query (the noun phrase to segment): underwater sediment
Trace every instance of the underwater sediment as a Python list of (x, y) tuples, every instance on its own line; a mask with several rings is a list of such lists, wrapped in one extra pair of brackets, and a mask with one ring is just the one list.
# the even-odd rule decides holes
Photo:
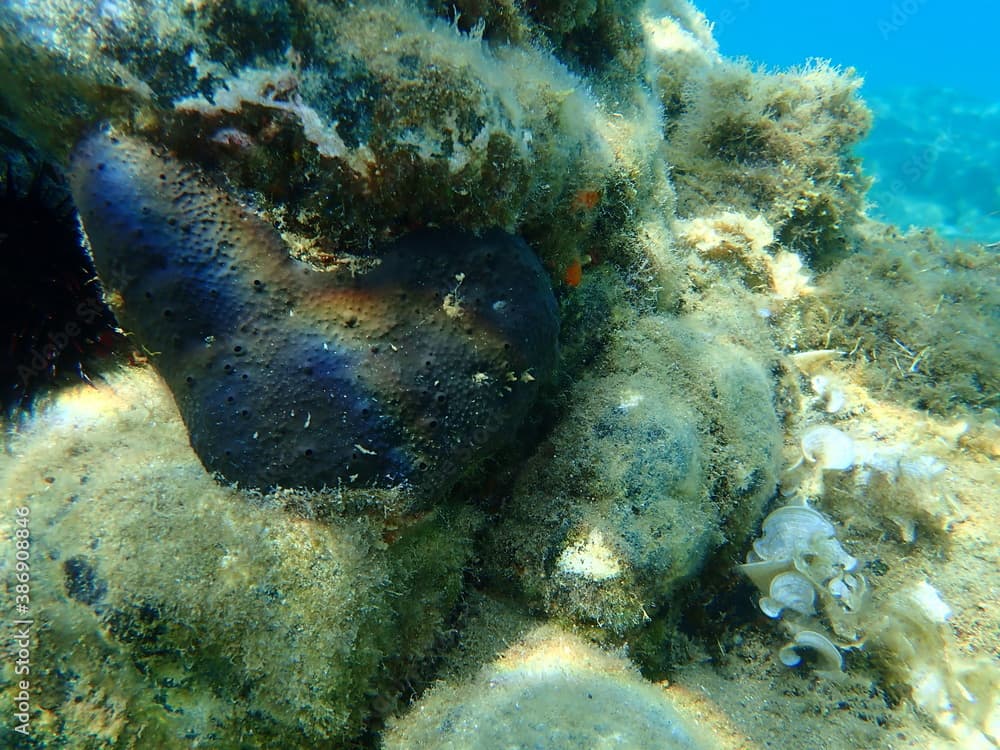
[[(8, 420), (0, 474), (5, 519), (24, 507), (31, 517), (33, 665), (30, 724), (36, 746), (111, 747), (502, 747), (518, 738), (575, 737), (566, 717), (594, 706), (584, 734), (696, 747), (841, 746), (996, 742), (996, 631), (995, 536), (980, 521), (996, 509), (997, 258), (981, 246), (947, 246), (931, 235), (899, 232), (866, 217), (867, 176), (851, 150), (870, 125), (856, 75), (819, 63), (777, 73), (721, 57), (707, 21), (689, 2), (500, 4), (407, 2), (67, 3), (9, 2), (0, 10), (0, 110), (15, 137), (9, 150), (66, 170), (85, 243), (35, 247), (42, 268), (70, 266), (83, 283), (58, 287), (76, 304), (94, 298), (113, 341), (79, 335), (81, 384), (31, 382), (32, 409)], [(790, 538), (772, 560), (747, 558), (781, 516), (808, 517), (822, 533)], [(0, 708), (11, 714), (17, 681), (4, 662)], [(3, 334), (24, 351), (33, 346), (22, 325)], [(10, 555), (0, 565), (9, 592), (18, 584)], [(774, 563), (756, 585), (739, 570)]]

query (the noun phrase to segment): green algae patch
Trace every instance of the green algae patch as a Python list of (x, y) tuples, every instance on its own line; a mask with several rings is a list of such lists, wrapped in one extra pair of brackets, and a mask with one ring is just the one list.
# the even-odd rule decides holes
[(870, 112), (856, 95), (862, 81), (850, 71), (843, 72), (819, 62), (783, 73), (754, 72), (740, 64), (726, 62), (708, 66), (686, 84), (678, 106), (681, 114), (669, 126), (667, 158), (674, 167), (674, 183), (678, 196), (678, 214), (682, 217), (735, 208), (749, 214), (762, 213), (774, 227), (778, 238), (785, 247), (803, 254), (814, 268), (823, 267), (848, 253), (858, 241), (852, 230), (863, 214), (864, 194), (869, 184), (851, 150), (870, 128)]
[[(321, 262), (334, 254), (367, 252), (374, 238), (389, 239), (418, 226), (455, 225), (474, 232), (490, 227), (520, 230), (557, 274), (598, 246), (603, 257), (636, 258), (635, 241), (644, 242), (640, 221), (663, 221), (630, 205), (644, 184), (664, 193), (656, 203), (669, 206), (670, 192), (662, 151), (661, 116), (653, 94), (634, 84), (645, 64), (638, 24), (617, 5), (551, 4), (536, 12), (546, 20), (576, 18), (551, 29), (522, 9), (511, 10), (525, 30), (488, 41), (473, 12), (462, 20), (417, 3), (322, 4), (174, 3), (163, 1), (145, 17), (126, 4), (109, 8), (109, 23), (85, 30), (84, 19), (52, 2), (3, 10), (5, 24), (22, 32), (9, 47), (26, 49), (0, 61), (16, 81), (37, 81), (35, 88), (47, 93), (73, 70), (73, 88), (61, 84), (59, 97), (32, 96), (27, 88), (3, 102), (3, 108), (62, 156), (102, 120), (170, 147), (180, 158), (200, 164), (254, 199), (305, 257)], [(597, 18), (611, 48), (601, 68), (615, 75), (590, 76), (598, 49), (581, 49), (579, 39)], [(551, 52), (547, 35), (566, 45), (566, 60)], [(58, 44), (45, 31), (61, 24), (70, 31)], [(253, 29), (273, 21), (275, 35), (262, 39)]]
[(731, 335), (696, 317), (649, 316), (635, 321), (614, 336), (604, 372), (584, 378), (573, 388), (568, 414), (523, 471), (503, 517), (490, 532), (488, 567), (497, 577), (521, 590), (531, 608), (550, 616), (600, 628), (601, 638), (635, 631), (660, 609), (670, 607), (670, 598), (724, 542), (742, 539), (775, 489), (781, 435), (766, 361), (739, 344)]
[(666, 691), (643, 680), (625, 658), (604, 652), (550, 626), (534, 630), (482, 670), (475, 679), (460, 683), (442, 683), (434, 688), (401, 719), (394, 723), (384, 740), (383, 750), (403, 750), (407, 748), (462, 750), (478, 748), (543, 747), (553, 750), (599, 746), (611, 735), (620, 747), (692, 750), (714, 746), (704, 739), (696, 721), (678, 709)]
[[(12, 439), (0, 473), (6, 514), (18, 506), (30, 508), (33, 551), (32, 608), (39, 627), (34, 651), (35, 725), (39, 738), (73, 737), (74, 747), (131, 746), (140, 741), (172, 748), (192, 739), (230, 747), (253, 726), (251, 746), (313, 747), (319, 741), (344, 740), (357, 733), (372, 709), (370, 693), (395, 675), (385, 662), (390, 655), (399, 663), (420, 659), (456, 598), (471, 523), (423, 517), (410, 538), (402, 521), (387, 542), (384, 525), (357, 513), (351, 519), (327, 512), (322, 519), (283, 510), (276, 500), (246, 495), (215, 483), (194, 458), (169, 395), (147, 369), (110, 377), (110, 383), (66, 391), (40, 411), (49, 427), (41, 432), (28, 428)], [(434, 554), (445, 545), (451, 557)]]
[(802, 348), (824, 348), (844, 351), (858, 382), (877, 395), (890, 395), (901, 403), (942, 416), (976, 412), (994, 413), (1000, 405), (1000, 348), (996, 344), (996, 324), (1000, 316), (1000, 266), (996, 252), (979, 245), (948, 245), (930, 232), (899, 233), (895, 228), (869, 225), (866, 250), (843, 260), (821, 277), (817, 295), (803, 300)]

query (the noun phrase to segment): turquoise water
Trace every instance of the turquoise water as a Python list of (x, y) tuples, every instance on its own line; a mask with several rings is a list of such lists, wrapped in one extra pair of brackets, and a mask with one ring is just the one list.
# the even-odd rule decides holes
[(877, 179), (871, 191), (872, 215), (902, 226), (932, 226), (945, 236), (992, 242), (1000, 241), (1000, 76), (995, 37), (1000, 24), (1000, 5), (982, 2), (949, 4), (927, 0), (862, 1), (854, 0), (833, 4), (811, 4), (773, 0), (712, 0), (698, 4), (713, 25), (723, 55), (742, 56), (769, 66), (786, 67), (800, 64), (811, 57), (823, 57), (843, 67), (854, 67), (866, 79), (862, 93), (876, 114), (871, 136), (858, 147), (868, 173)]
[(945, 236), (992, 242), (1000, 241), (1000, 143), (1000, 104), (957, 90), (925, 87), (892, 90), (867, 97), (875, 115), (875, 128), (858, 150), (865, 160), (866, 171), (877, 178), (869, 196), (874, 204), (871, 214), (902, 226), (932, 226)]

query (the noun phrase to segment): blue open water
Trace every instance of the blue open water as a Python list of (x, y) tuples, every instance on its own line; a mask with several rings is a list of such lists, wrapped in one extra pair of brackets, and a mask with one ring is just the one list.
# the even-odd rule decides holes
[(865, 170), (877, 179), (870, 193), (874, 215), (902, 226), (933, 226), (944, 235), (1000, 242), (1000, 43), (1000, 2), (944, 2), (940, 0), (845, 0), (835, 3), (796, 2), (791, 0), (703, 0), (697, 4), (714, 24), (714, 32), (724, 56), (745, 58), (777, 69), (801, 64), (811, 57), (821, 57), (843, 67), (854, 67), (866, 79), (862, 94), (876, 114), (871, 136), (856, 149), (865, 160)]

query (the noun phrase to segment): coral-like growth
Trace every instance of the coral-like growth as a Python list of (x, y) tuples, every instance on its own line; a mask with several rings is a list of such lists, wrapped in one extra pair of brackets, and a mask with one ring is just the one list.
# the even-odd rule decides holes
[(794, 71), (775, 74), (756, 73), (731, 62), (707, 65), (699, 76), (686, 83), (679, 108), (681, 112), (672, 125), (667, 149), (678, 197), (678, 212), (683, 218), (734, 208), (748, 215), (764, 214), (784, 249), (805, 255), (814, 267), (825, 266), (850, 251), (855, 242), (854, 226), (860, 221), (867, 182), (850, 150), (869, 128), (869, 113), (854, 95), (862, 82), (851, 73), (843, 73), (818, 62)]

